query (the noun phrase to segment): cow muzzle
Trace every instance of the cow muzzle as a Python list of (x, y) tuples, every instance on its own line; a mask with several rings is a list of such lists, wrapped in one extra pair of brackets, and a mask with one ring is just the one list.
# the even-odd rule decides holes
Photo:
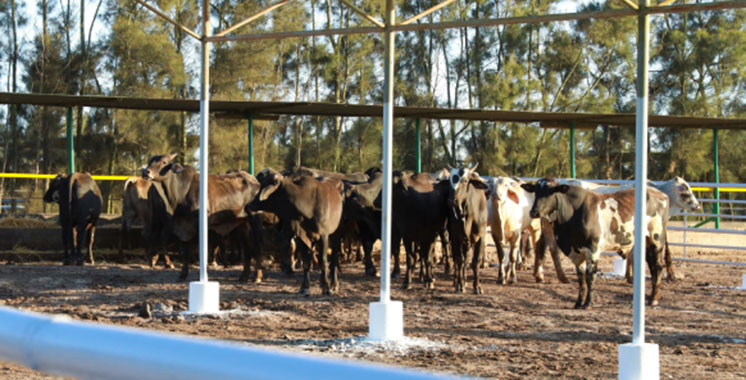
[(540, 217), (539, 213), (535, 210), (531, 210), (530, 213), (529, 213), (532, 218), (538, 218)]

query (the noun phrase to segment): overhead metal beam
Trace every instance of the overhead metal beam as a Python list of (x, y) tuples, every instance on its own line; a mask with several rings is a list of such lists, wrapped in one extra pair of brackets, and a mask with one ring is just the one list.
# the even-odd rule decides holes
[(170, 23), (174, 25), (182, 30), (189, 35), (199, 40), (203, 38), (190, 29), (183, 25), (173, 20), (164, 13), (142, 0), (133, 0), (142, 5)]
[(357, 7), (353, 4), (347, 0), (340, 0), (340, 2), (344, 4), (365, 19), (371, 22), (380, 28), (384, 28), (385, 24), (381, 22), (371, 15), (367, 13), (363, 10)]
[(677, 0), (665, 0), (655, 6), (661, 7), (664, 6), (666, 6), (670, 5), (676, 1)]
[(268, 13), (290, 2), (290, 0), (283, 0), (247, 18), (242, 21), (235, 24), (220, 32), (215, 34), (214, 36), (217, 37), (223, 36), (254, 21)]
[[(563, 21), (573, 21), (591, 19), (604, 19), (636, 16), (642, 10), (626, 9), (607, 10), (513, 17), (504, 18), (469, 20), (464, 20), (436, 23), (408, 24), (399, 24), (391, 26), (392, 31), (406, 31), (429, 30), (450, 29), (468, 27), (483, 27), (503, 25), (528, 24), (545, 23)], [(371, 27), (359, 27), (355, 28), (349, 28), (276, 32), (215, 37), (209, 39), (214, 42), (294, 38), (317, 36), (379, 33), (381, 29)], [(720, 10), (727, 9), (746, 8), (746, 0), (733, 0), (729, 1), (689, 4), (684, 4), (650, 7), (645, 8), (642, 12), (647, 15), (673, 13)]]
[(399, 25), (407, 25), (412, 23), (438, 10), (454, 2), (456, 0), (447, 0), (426, 10), (398, 24)]
[(638, 10), (638, 6), (630, 0), (622, 0), (625, 4), (631, 8), (631, 9)]

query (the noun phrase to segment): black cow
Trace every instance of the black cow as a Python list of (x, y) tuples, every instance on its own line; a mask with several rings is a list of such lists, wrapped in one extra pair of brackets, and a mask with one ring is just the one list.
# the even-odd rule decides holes
[(486, 229), (488, 218), (488, 209), (484, 190), (488, 187), (475, 171), (476, 165), (472, 168), (460, 169), (452, 169), (449, 180), (452, 190), (449, 200), (450, 210), (448, 217), (448, 228), (454, 264), (454, 282), (457, 292), (464, 292), (466, 279), (466, 263), (468, 259), (469, 252), (473, 250), (471, 265), (474, 277), (473, 290), (475, 294), (482, 294), (483, 291), (479, 282), (479, 270), (481, 255), (485, 252), (486, 240)]
[[(380, 239), (381, 225), (381, 215), (380, 208), (375, 207), (374, 203), (381, 190), (382, 184), (382, 173), (379, 171), (371, 174), (368, 182), (364, 184), (357, 184), (345, 183), (345, 188), (343, 209), (342, 216), (342, 225), (347, 226), (347, 231), (354, 231), (356, 234), (355, 238), (359, 240), (364, 252), (365, 273), (369, 276), (377, 276), (377, 271), (372, 259), (372, 248), (375, 241)], [(398, 254), (396, 256), (398, 265)]]
[[(428, 179), (423, 180), (421, 175), (415, 175), (407, 173), (394, 173), (392, 180), (392, 237), (391, 248), (392, 254), (398, 256), (400, 240), (404, 242), (407, 259), (407, 268), (403, 288), (410, 289), (415, 264), (418, 256), (422, 263), (423, 282), (427, 288), (434, 289), (433, 259), (432, 248), (435, 238), (445, 227), (449, 208), (448, 200), (451, 190), (449, 181), (440, 181), (433, 185)], [(381, 207), (381, 195), (376, 199), (376, 206)]]
[(45, 202), (57, 202), (59, 206), (59, 217), (62, 228), (62, 237), (64, 249), (64, 255), (63, 264), (68, 265), (83, 265), (84, 260), (81, 251), (81, 246), (87, 243), (88, 252), (87, 259), (89, 263), (94, 264), (93, 253), (92, 249), (95, 235), (95, 226), (102, 209), (102, 197), (98, 186), (88, 173), (74, 173), (70, 175), (59, 175), (52, 180), (44, 197)]
[(249, 209), (268, 211), (276, 215), (281, 220), (283, 231), (284, 241), (289, 243), (294, 236), (299, 243), (295, 248), (301, 252), (303, 259), (304, 278), (299, 294), (309, 295), (311, 265), (313, 260), (312, 248), (315, 243), (319, 250), (321, 273), (321, 285), (323, 294), (331, 295), (338, 290), (338, 250), (333, 250), (331, 270), (331, 285), (329, 280), (327, 253), (330, 235), (336, 231), (341, 219), (342, 209), (341, 183), (318, 179), (306, 176), (286, 177), (279, 173), (260, 173), (261, 189), (257, 198), (248, 205)]

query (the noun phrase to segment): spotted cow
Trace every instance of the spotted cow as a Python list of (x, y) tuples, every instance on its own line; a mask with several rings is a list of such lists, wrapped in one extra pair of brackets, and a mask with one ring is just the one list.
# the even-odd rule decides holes
[[(577, 186), (559, 185), (552, 180), (542, 180), (534, 184), (523, 184), (522, 187), (527, 191), (535, 193), (535, 200), (530, 212), (532, 217), (539, 217), (551, 220), (553, 224), (553, 231), (558, 247), (575, 263), (579, 285), (579, 290), (575, 308), (587, 308), (591, 305), (593, 277), (597, 269), (597, 262), (601, 251), (607, 251), (629, 253), (634, 244), (634, 189), (628, 189), (610, 194), (598, 194)], [(652, 293), (649, 301), (651, 305), (657, 305), (659, 296), (659, 285), (662, 272), (661, 254), (666, 244), (666, 227), (669, 209), (669, 198), (657, 189), (649, 188), (647, 193), (646, 226), (646, 258), (652, 278)]]

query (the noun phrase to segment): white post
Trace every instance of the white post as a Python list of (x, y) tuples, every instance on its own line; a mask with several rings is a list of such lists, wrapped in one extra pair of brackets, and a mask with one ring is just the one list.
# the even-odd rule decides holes
[(403, 337), (403, 305), (401, 301), (390, 301), (390, 275), (392, 204), (391, 194), (392, 184), (393, 119), (394, 93), (393, 89), (394, 79), (393, 73), (394, 65), (395, 34), (391, 29), (395, 21), (395, 12), (393, 0), (386, 0), (386, 25), (384, 33), (385, 48), (384, 66), (385, 74), (384, 83), (383, 132), (383, 169), (382, 196), (381, 269), (381, 291), (380, 302), (371, 303), (369, 311), (369, 338), (379, 340), (391, 340)]
[(212, 313), (219, 311), (219, 284), (215, 282), (209, 282), (207, 271), (208, 239), (207, 211), (208, 197), (208, 178), (209, 170), (208, 166), (209, 138), (209, 42), (206, 38), (210, 35), (209, 0), (203, 0), (203, 32), (201, 44), (202, 50), (200, 108), (200, 174), (199, 197), (200, 206), (199, 211), (199, 253), (200, 273), (199, 282), (190, 282), (189, 293), (189, 312), (196, 313)]
[(649, 25), (649, 16), (645, 11), (648, 6), (649, 0), (640, 0), (639, 4), (638, 25), (638, 41), (637, 64), (638, 73), (637, 84), (636, 133), (635, 186), (635, 211), (634, 222), (635, 228), (633, 303), (633, 342), (619, 346), (619, 380), (659, 379), (659, 371), (658, 346), (654, 344), (648, 344), (644, 343), (645, 309), (645, 269), (644, 265), (645, 249), (645, 233), (647, 178), (648, 102)]

